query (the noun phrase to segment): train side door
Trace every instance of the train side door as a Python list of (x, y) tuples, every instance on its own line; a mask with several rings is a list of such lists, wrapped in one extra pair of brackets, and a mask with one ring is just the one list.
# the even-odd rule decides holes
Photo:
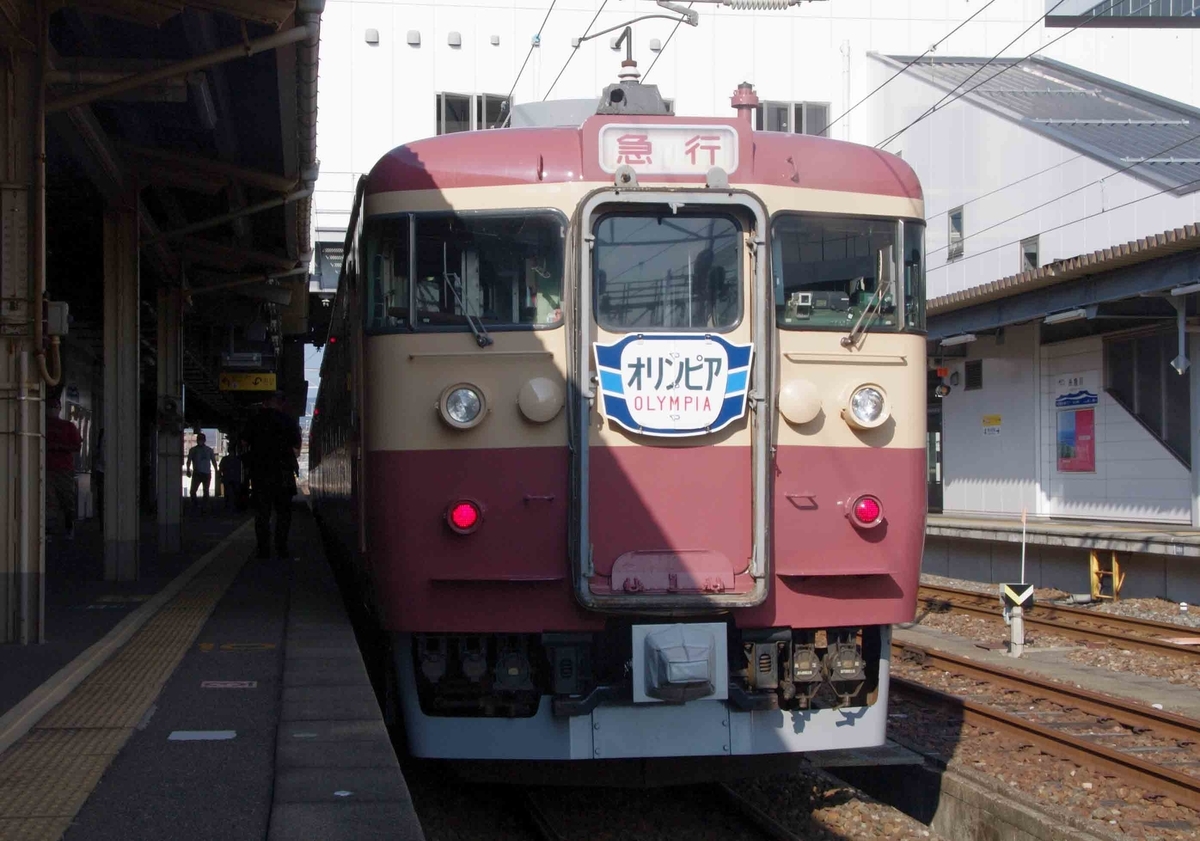
[(769, 394), (765, 369), (771, 332), (765, 328), (765, 273), (759, 247), (764, 214), (753, 198), (726, 194), (722, 203), (707, 193), (671, 193), (590, 203), (582, 218), (585, 237), (579, 315), (578, 368), (586, 405), (580, 407), (579, 485), (577, 590), (588, 606), (646, 607), (756, 604), (764, 597), (766, 429), (757, 419), (771, 417), (754, 406)]

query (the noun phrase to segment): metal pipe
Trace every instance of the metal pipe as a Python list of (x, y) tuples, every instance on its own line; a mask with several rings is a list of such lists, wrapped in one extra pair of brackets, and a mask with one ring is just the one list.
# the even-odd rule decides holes
[[(319, 36), (319, 23), (325, 0), (308, 0), (298, 4), (299, 20), (304, 22), (311, 30), (311, 35), (298, 45), (296, 66), (297, 82), (297, 127), (299, 150), (299, 174), (303, 182), (314, 186), (318, 176), (317, 149), (317, 119)], [(312, 201), (309, 196), (299, 202), (296, 213), (298, 257), (306, 263), (312, 259), (311, 224)]]
[(32, 239), (33, 251), (34, 293), (33, 297), (34, 348), (39, 376), (48, 386), (57, 386), (61, 377), (61, 363), (58, 336), (51, 337), (52, 375), (47, 365), (44, 345), (43, 314), (46, 285), (46, 107), (45, 95), (49, 56), (48, 18), (45, 7), (45, 0), (39, 0), (37, 7), (38, 23), (38, 67), (34, 135), (34, 211)]
[(17, 533), (19, 592), (19, 608), (18, 637), (20, 644), (28, 644), (30, 634), (29, 625), (31, 596), (30, 591), (31, 584), (29, 573), (31, 566), (30, 555), (29, 512), (30, 514), (28, 455), (29, 451), (28, 406), (29, 399), (28, 378), (28, 352), (22, 351), (19, 356), (18, 409), (17, 419), (18, 431), (18, 454), (17, 471), (19, 490)]
[(155, 83), (167, 80), (231, 60), (250, 56), (303, 40), (318, 38), (319, 28), (316, 23), (308, 23), (269, 36), (226, 48), (151, 71), (131, 75), (112, 83), (87, 91), (56, 99), (46, 107), (46, 112), (52, 114), (104, 99)]
[(306, 265), (286, 271), (261, 275), (247, 276), (236, 280), (197, 287), (192, 287), (187, 290), (187, 294), (192, 296), (209, 292), (223, 290), (256, 283), (269, 282), (273, 280), (305, 274), (309, 271)]
[(271, 199), (214, 217), (174, 230), (162, 233), (142, 241), (142, 246), (151, 246), (165, 241), (222, 225), (237, 219), (278, 207), (309, 197), (314, 191), (313, 185), (294, 192), (286, 196)]

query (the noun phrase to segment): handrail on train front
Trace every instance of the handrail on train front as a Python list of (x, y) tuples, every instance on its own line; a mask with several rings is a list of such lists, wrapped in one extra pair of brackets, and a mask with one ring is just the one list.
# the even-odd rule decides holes
[[(577, 236), (583, 239), (575, 269), (579, 272), (577, 315), (574, 325), (573, 389), (578, 411), (572, 433), (578, 443), (573, 449), (577, 493), (573, 495), (573, 544), (572, 563), (578, 601), (587, 608), (643, 612), (686, 609), (743, 608), (760, 605), (768, 595), (769, 444), (774, 402), (770, 381), (772, 352), (772, 307), (766, 246), (767, 212), (760, 199), (750, 192), (735, 189), (689, 188), (674, 189), (652, 188), (603, 188), (590, 194), (584, 199)], [(753, 214), (754, 226), (748, 233), (753, 248), (754, 284), (752, 288), (753, 330), (758, 364), (752, 368), (753, 389), (748, 396), (748, 418), (754, 426), (753, 451), (753, 548), (749, 568), (754, 584), (750, 593), (691, 595), (599, 595), (591, 592), (588, 581), (593, 574), (589, 511), (589, 436), (592, 406), (597, 396), (590, 379), (592, 326), (592, 219), (600, 207), (613, 204), (648, 204), (711, 207), (721, 206), (742, 208)]]

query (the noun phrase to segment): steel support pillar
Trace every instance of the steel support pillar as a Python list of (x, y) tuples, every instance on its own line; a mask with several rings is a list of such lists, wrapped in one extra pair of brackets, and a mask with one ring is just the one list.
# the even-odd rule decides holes
[[(38, 55), (26, 49), (10, 49), (4, 71), (5, 83), (0, 85), (0, 263), (0, 643), (38, 643), (44, 641), (44, 420), (43, 401), (47, 390), (37, 371), (32, 321), (36, 283), (32, 272), (33, 250), (40, 243), (31, 230), (34, 160), (30, 139), (36, 136)], [(32, 4), (20, 3), (14, 15), (0, 18), (0, 31), (14, 43), (38, 43), (37, 18)], [(19, 19), (20, 30), (10, 23)]]
[(132, 581), (138, 579), (139, 557), (140, 419), (139, 403), (140, 329), (138, 213), (136, 195), (132, 194), (108, 207), (104, 216), (104, 355), (105, 377), (104, 422), (106, 443), (105, 506), (105, 579), (109, 581)]
[(1189, 426), (1191, 433), (1191, 456), (1190, 460), (1191, 480), (1191, 526), (1200, 528), (1200, 359), (1196, 359), (1196, 334), (1191, 334), (1188, 338), (1188, 354), (1192, 363), (1186, 376), (1190, 376), (1190, 415)]
[(182, 296), (179, 289), (160, 289), (157, 300), (157, 479), (156, 484), (159, 551), (176, 554), (182, 550), (181, 521), (183, 496), (181, 485), (183, 466), (182, 321)]

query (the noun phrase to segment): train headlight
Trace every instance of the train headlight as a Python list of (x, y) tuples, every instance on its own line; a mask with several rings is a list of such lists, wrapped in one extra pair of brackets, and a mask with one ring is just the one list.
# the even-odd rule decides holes
[(455, 428), (466, 429), (473, 427), (482, 421), (486, 411), (486, 401), (481, 391), (472, 385), (461, 383), (449, 387), (442, 392), (438, 403), (439, 412), (444, 421)]
[(885, 391), (875, 384), (867, 384), (854, 388), (842, 411), (843, 418), (852, 426), (859, 429), (871, 429), (882, 425), (889, 418), (889, 409)]

